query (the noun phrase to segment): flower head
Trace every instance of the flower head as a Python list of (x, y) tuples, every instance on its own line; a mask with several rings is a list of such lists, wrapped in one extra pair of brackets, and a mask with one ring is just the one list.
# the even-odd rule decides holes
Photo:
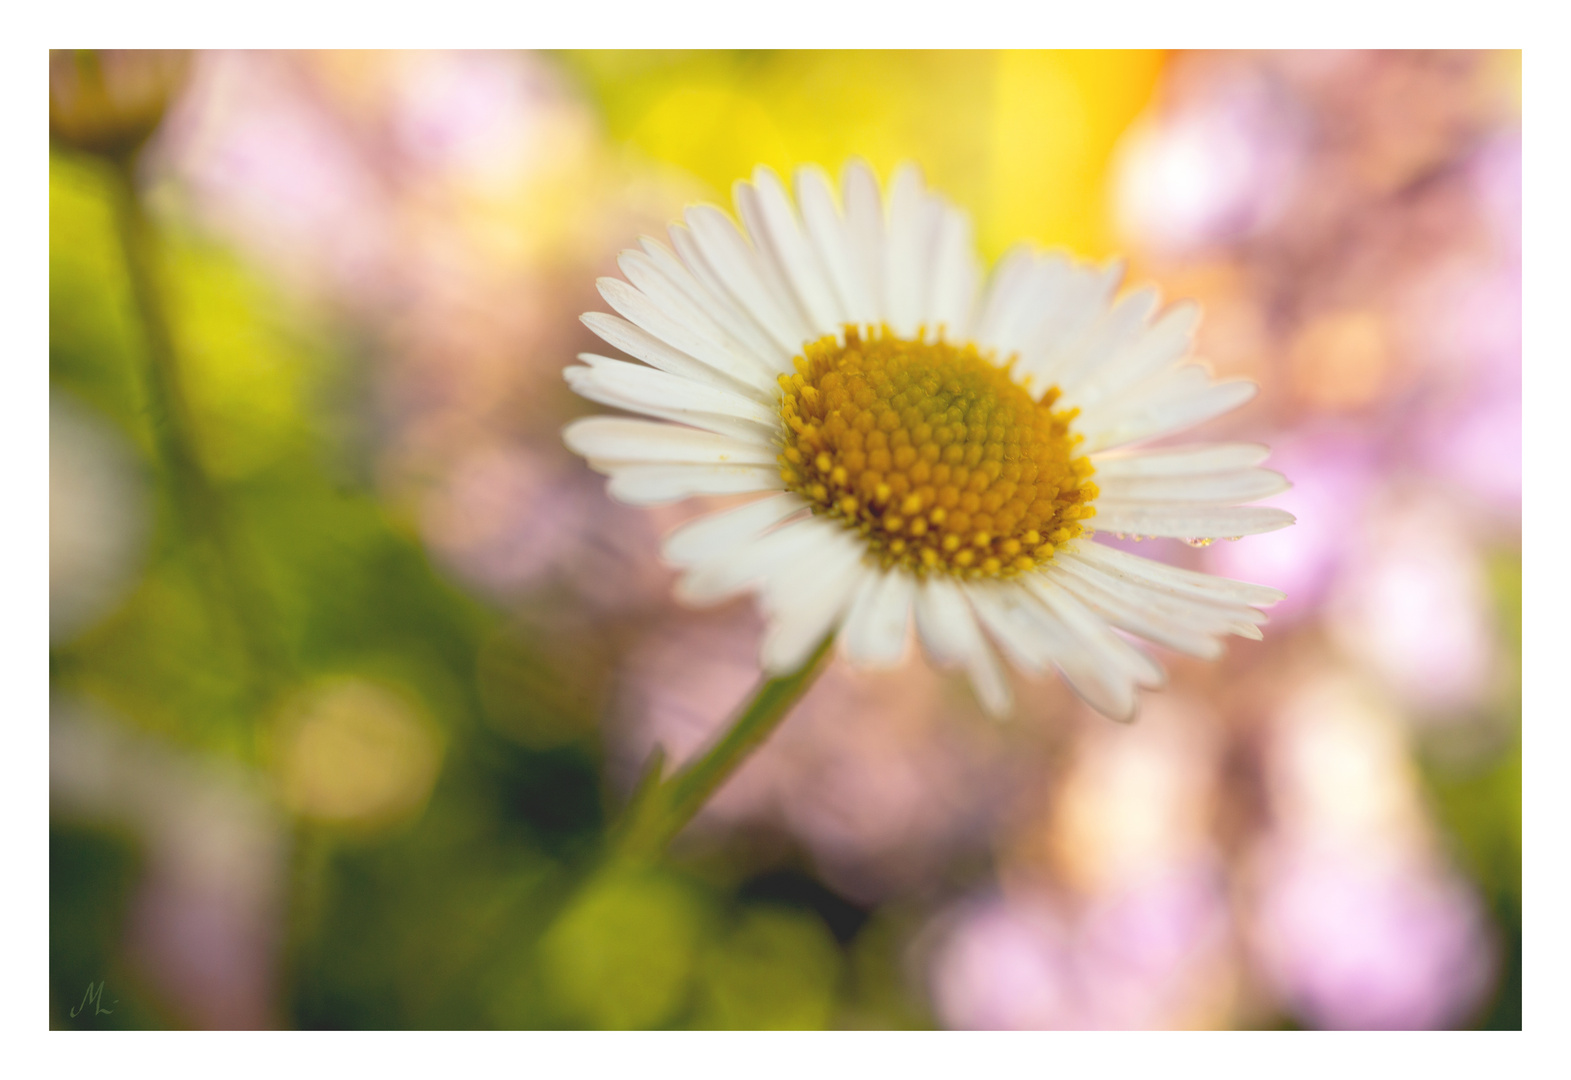
[(585, 314), (591, 330), (642, 364), (587, 354), (564, 374), (580, 395), (654, 420), (592, 417), (568, 425), (565, 442), (608, 477), (611, 495), (648, 506), (703, 495), (758, 493), (763, 498), (683, 525), (666, 540), (664, 556), (684, 571), (678, 594), (696, 604), (755, 590), (768, 621), (761, 661), (772, 673), (796, 669), (825, 635), (838, 630), (841, 653), (854, 664), (891, 667), (903, 658), (911, 624), (935, 663), (962, 665), (989, 711), (1006, 712), (1011, 696), (995, 648), (1028, 673), (1056, 669), (1089, 704), (1115, 719), (1133, 718), (1137, 686), (1161, 685), (1162, 668), (1113, 628), (1192, 655), (1215, 658), (1227, 633), (1255, 638), (1278, 591), (1167, 566), (1096, 543), (1093, 530), (1200, 539), (1271, 531), (1293, 522), (1283, 510), (1239, 505), (1286, 488), (1280, 475), (1260, 468), (1264, 446), (1225, 444), (1138, 451), (1120, 448), (1173, 433), (1236, 407), (1254, 396), (1254, 383), (1216, 380), (1186, 357), (1198, 312), (1182, 303), (1159, 314), (1154, 288), (1112, 300), (1123, 271), (1016, 248), (982, 286), (966, 215), (927, 190), (913, 166), (897, 170), (885, 201), (872, 171), (856, 162), (846, 168), (839, 206), (821, 170), (797, 170), (795, 205), (776, 174), (762, 167), (734, 190), (742, 228), (715, 206), (693, 206), (669, 232), (675, 251), (648, 237), (618, 260), (627, 280), (600, 279), (600, 292), (620, 316)]

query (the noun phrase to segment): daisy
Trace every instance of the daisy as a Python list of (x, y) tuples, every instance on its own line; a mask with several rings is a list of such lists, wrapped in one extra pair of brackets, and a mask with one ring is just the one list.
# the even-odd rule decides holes
[(717, 206), (695, 205), (670, 230), (671, 248), (647, 237), (618, 258), (625, 280), (601, 278), (598, 289), (614, 312), (583, 315), (591, 331), (641, 364), (585, 353), (564, 375), (580, 396), (653, 419), (589, 417), (566, 427), (565, 443), (608, 477), (609, 494), (635, 506), (755, 492), (759, 499), (687, 523), (667, 537), (662, 554), (682, 571), (678, 596), (701, 605), (753, 590), (767, 619), (760, 660), (769, 674), (797, 671), (831, 632), (847, 662), (873, 667), (901, 664), (914, 632), (935, 664), (962, 666), (989, 712), (1007, 713), (1012, 695), (999, 655), (1029, 674), (1055, 670), (1095, 709), (1120, 721), (1134, 718), (1138, 687), (1160, 687), (1164, 671), (1131, 637), (1204, 658), (1219, 656), (1225, 634), (1256, 638), (1279, 591), (1168, 566), (1097, 542), (1093, 531), (1206, 541), (1274, 530), (1294, 521), (1282, 509), (1241, 505), (1287, 488), (1282, 476), (1259, 467), (1267, 448), (1236, 443), (1133, 449), (1243, 405), (1258, 389), (1249, 380), (1217, 380), (1187, 357), (1199, 312), (1192, 303), (1160, 308), (1154, 287), (1115, 297), (1123, 271), (1017, 247), (983, 284), (967, 215), (928, 190), (912, 165), (896, 170), (885, 198), (871, 169), (855, 162), (845, 170), (838, 204), (828, 177), (815, 167), (796, 171), (794, 203), (778, 176), (762, 166), (733, 192), (741, 227)]

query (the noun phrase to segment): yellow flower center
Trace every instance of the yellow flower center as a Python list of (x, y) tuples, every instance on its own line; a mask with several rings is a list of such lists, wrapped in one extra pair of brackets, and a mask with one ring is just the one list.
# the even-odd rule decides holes
[(998, 366), (972, 346), (901, 339), (884, 327), (864, 339), (854, 327), (846, 327), (844, 347), (831, 335), (806, 346), (793, 375), (781, 376), (784, 447), (779, 459), (785, 484), (813, 502), (815, 512), (838, 518), (864, 536), (873, 555), (884, 565), (970, 577), (1001, 577), (1032, 569), (1050, 558), (1056, 546), (1079, 534), (1097, 493), (1089, 459), (1072, 453), (1082, 437), (1069, 432), (1076, 410), (1051, 410), (1060, 392), (1052, 387), (1037, 401), (1011, 378), (1010, 364)]

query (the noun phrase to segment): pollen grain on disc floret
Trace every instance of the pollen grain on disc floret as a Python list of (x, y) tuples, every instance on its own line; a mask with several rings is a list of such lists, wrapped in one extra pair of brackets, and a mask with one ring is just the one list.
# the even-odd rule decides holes
[(1013, 576), (1050, 560), (1055, 547), (1080, 534), (1098, 493), (1089, 459), (1073, 453), (1081, 437), (1070, 430), (1077, 410), (1052, 410), (1060, 393), (1050, 388), (1038, 401), (1012, 378), (1010, 363), (999, 365), (973, 345), (897, 337), (887, 326), (863, 331), (847, 325), (842, 337), (826, 336), (810, 344), (795, 359), (795, 374), (781, 376), (784, 443), (779, 459), (783, 481), (813, 504), (816, 511), (839, 519), (862, 534), (873, 557), (886, 567), (904, 566), (920, 574), (940, 572), (968, 578)]

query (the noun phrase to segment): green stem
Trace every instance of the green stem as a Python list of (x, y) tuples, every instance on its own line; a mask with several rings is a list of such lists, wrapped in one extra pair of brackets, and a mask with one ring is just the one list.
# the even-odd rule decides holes
[(728, 728), (706, 752), (665, 780), (660, 779), (665, 753), (657, 747), (627, 809), (622, 825), (612, 835), (611, 862), (639, 863), (653, 861), (755, 749), (770, 736), (820, 673), (833, 641), (833, 634), (826, 637), (797, 671), (764, 681)]
[(662, 779), (666, 753), (657, 744), (619, 822), (613, 826), (608, 844), (601, 857), (582, 866), (568, 876), (533, 926), (533, 940), (548, 936), (584, 899), (603, 884), (629, 872), (638, 873), (657, 860), (671, 840), (690, 822), (710, 797), (775, 730), (822, 670), (835, 636), (828, 635), (799, 669), (786, 675), (764, 681), (721, 736), (706, 752), (668, 778)]
[(160, 286), (158, 237), (139, 196), (134, 175), (134, 154), (105, 155), (118, 233), (133, 298), (144, 335), (142, 377), (151, 433), (170, 480), (170, 490), (184, 529), (199, 548), (207, 547), (206, 557), (197, 559), (207, 579), (205, 591), (216, 630), (234, 634), (246, 656), (254, 692), (265, 697), (282, 654), (272, 644), (268, 605), (242, 570), (228, 508), (199, 459), (194, 426), (183, 390), (179, 359)]

